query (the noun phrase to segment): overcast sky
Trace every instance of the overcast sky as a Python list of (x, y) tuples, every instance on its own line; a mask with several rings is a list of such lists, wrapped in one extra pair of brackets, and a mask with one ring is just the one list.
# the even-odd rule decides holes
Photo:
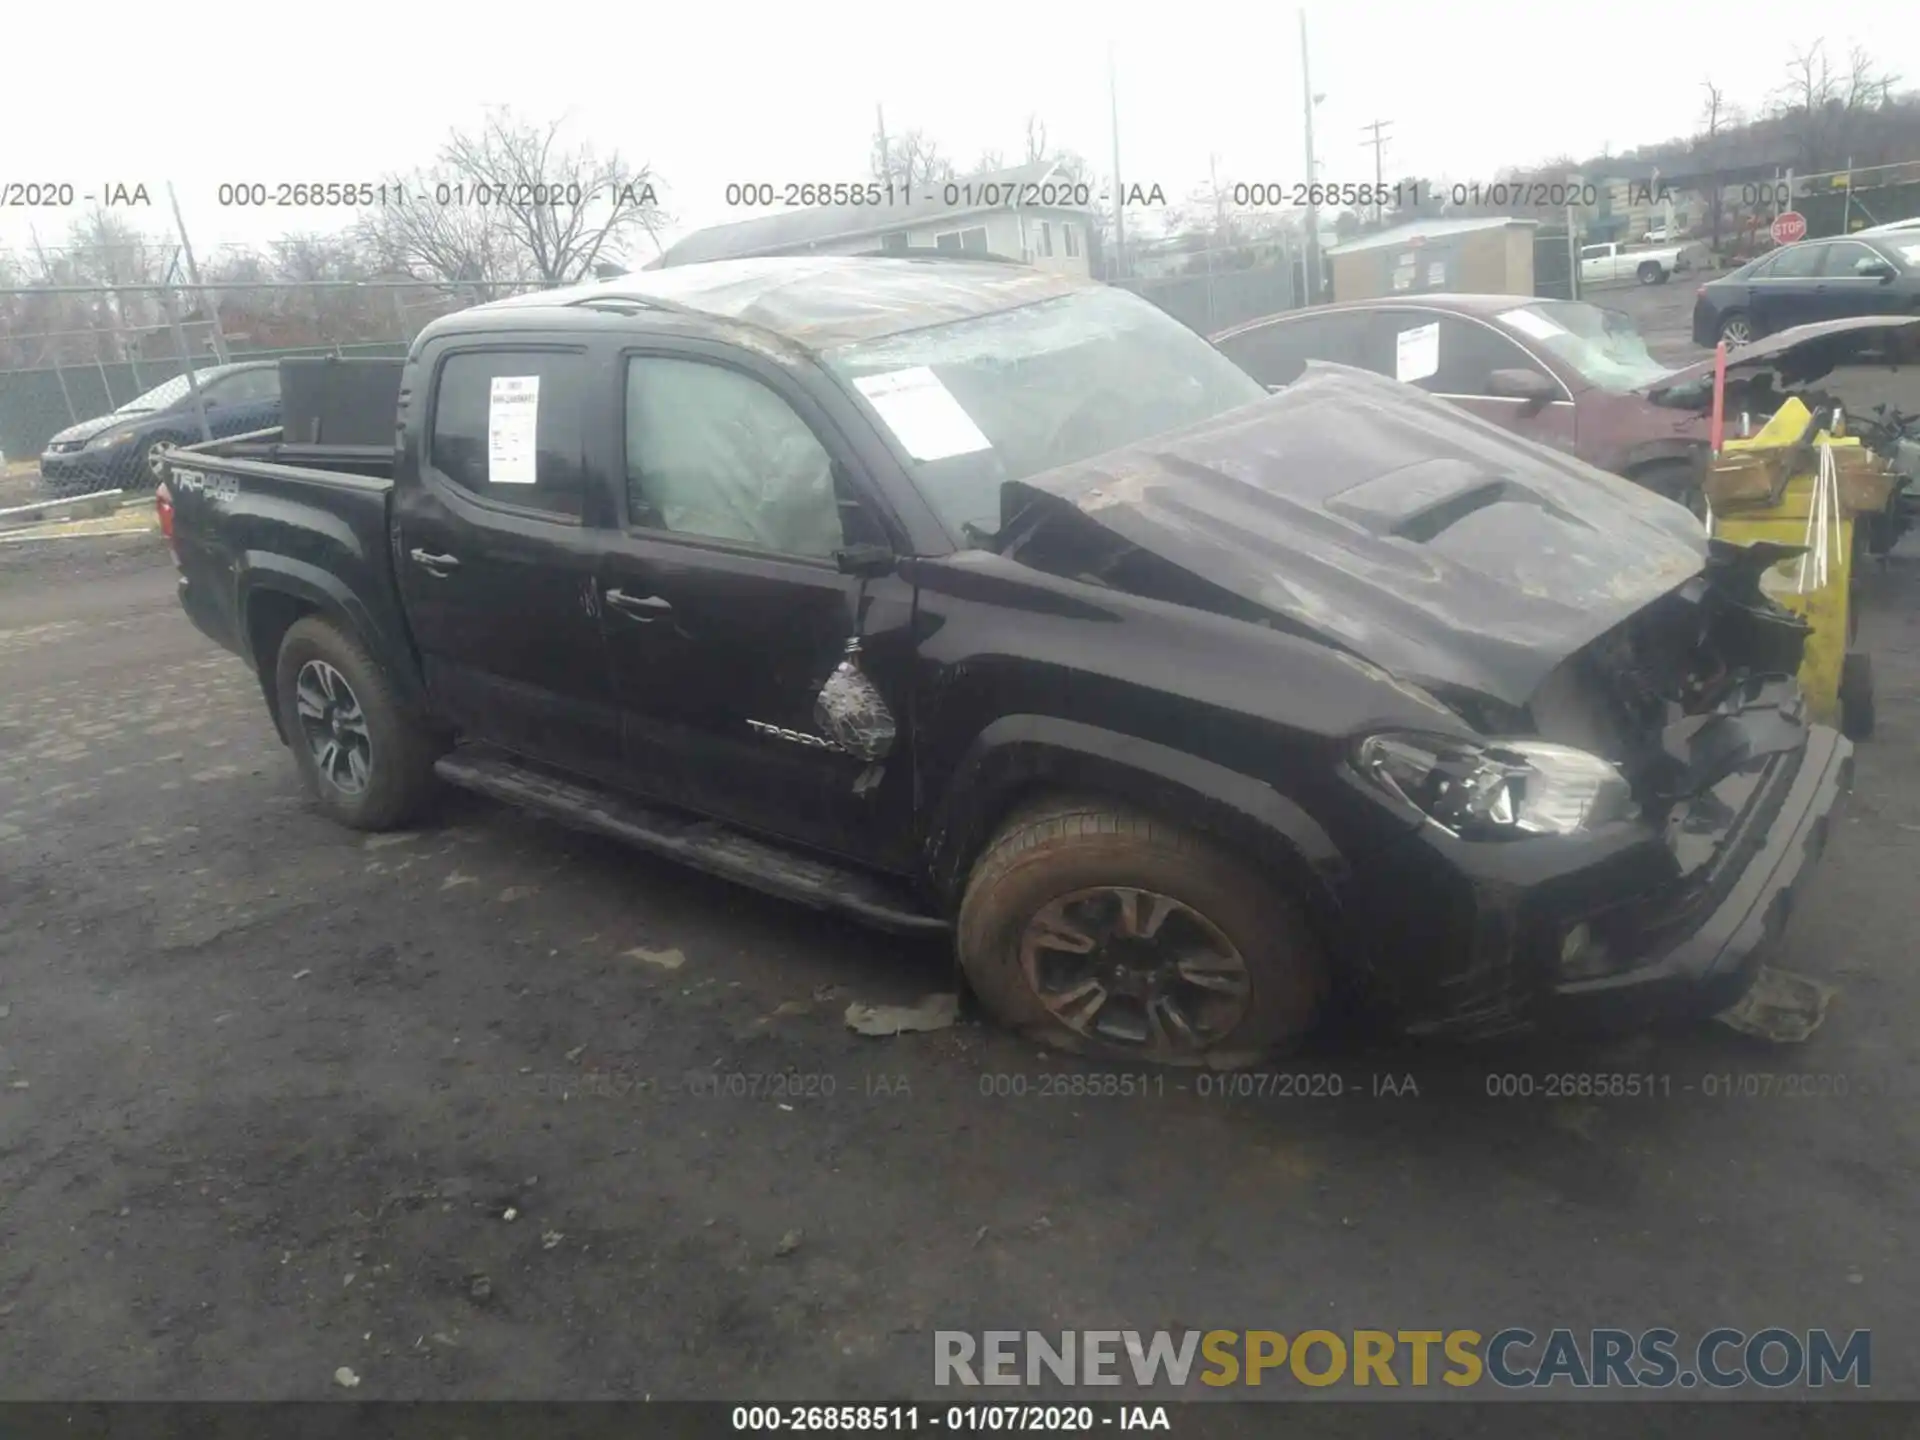
[[(1223, 179), (1300, 181), (1304, 164), (1298, 10), (1203, 0), (1127, 8), (969, 0), (964, 4), (473, 5), (432, 10), (340, 0), (313, 9), (199, 0), (178, 14), (91, 0), (78, 7), (20, 4), (8, 13), (0, 181), (145, 182), (157, 205), (134, 216), (156, 233), (170, 226), (163, 183), (175, 181), (197, 251), (345, 224), (348, 213), (222, 210), (215, 201), (221, 181), (360, 181), (428, 162), (445, 134), (499, 103), (655, 168), (678, 232), (751, 214), (724, 206), (728, 181), (863, 180), (879, 103), (893, 132), (920, 128), (963, 165), (991, 146), (1017, 152), (1028, 111), (1039, 114), (1053, 139), (1111, 170), (1106, 44), (1115, 48), (1123, 176), (1181, 198), (1206, 178), (1211, 154)], [(1391, 121), (1386, 172), (1487, 180), (1506, 166), (1662, 140), (1694, 129), (1709, 75), (1737, 102), (1757, 107), (1783, 79), (1794, 36), (1824, 36), (1837, 65), (1855, 41), (1873, 44), (1885, 68), (1920, 86), (1920, 29), (1910, 0), (1708, 4), (1687, 0), (1594, 0), (1569, 8), (1500, 1), (1350, 3), (1306, 7), (1323, 181), (1371, 180), (1374, 164), (1360, 127), (1375, 118)], [(29, 221), (53, 244), (73, 216), (56, 211), (0, 210), (0, 245), (23, 250)]]

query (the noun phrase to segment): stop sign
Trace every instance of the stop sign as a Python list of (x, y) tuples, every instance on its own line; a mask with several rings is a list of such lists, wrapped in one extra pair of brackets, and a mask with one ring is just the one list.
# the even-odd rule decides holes
[(1771, 236), (1776, 244), (1785, 245), (1799, 241), (1806, 236), (1807, 226), (1804, 216), (1794, 211), (1787, 211), (1776, 217), (1771, 226)]

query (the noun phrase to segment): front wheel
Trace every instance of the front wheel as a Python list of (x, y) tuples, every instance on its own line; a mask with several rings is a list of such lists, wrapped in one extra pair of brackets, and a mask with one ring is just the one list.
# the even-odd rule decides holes
[(377, 831), (401, 827), (418, 812), (433, 789), (433, 764), (439, 748), (433, 735), (400, 706), (385, 675), (357, 640), (326, 619), (310, 616), (290, 626), (278, 652), (276, 688), (283, 725), (307, 789), (329, 817), (354, 829)]
[(1106, 802), (1053, 801), (1014, 816), (975, 864), (959, 914), (958, 959), (977, 996), (1002, 1022), (1040, 1042), (1106, 1059), (1181, 1066), (1242, 1067), (1297, 1041), (1311, 1029), (1326, 991), (1327, 965), (1297, 905), (1230, 853), (1179, 828)]

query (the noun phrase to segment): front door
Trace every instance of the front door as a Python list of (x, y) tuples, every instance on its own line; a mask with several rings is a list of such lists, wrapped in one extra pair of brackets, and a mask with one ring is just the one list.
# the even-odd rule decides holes
[(208, 428), (217, 439), (273, 427), (279, 423), (279, 377), (277, 365), (239, 370), (220, 377), (202, 388), (201, 399), (206, 408)]
[(1907, 298), (1898, 287), (1877, 274), (1860, 274), (1862, 264), (1887, 264), (1885, 257), (1867, 244), (1851, 240), (1834, 240), (1827, 245), (1816, 286), (1814, 307), (1810, 319), (1826, 320), (1865, 316), (1906, 314)]
[[(619, 706), (624, 758), (631, 787), (757, 831), (878, 865), (904, 867), (911, 816), (911, 768), (905, 708), (912, 653), (913, 595), (908, 584), (891, 575), (867, 579), (841, 573), (835, 551), (884, 537), (872, 506), (853, 490), (850, 453), (823, 410), (777, 369), (729, 347), (663, 341), (665, 348), (624, 357), (621, 433), (612, 437), (625, 472), (623, 526), (610, 544), (602, 572), (604, 628)], [(857, 634), (863, 647), (858, 666), (885, 698), (897, 728), (893, 749), (878, 765), (834, 747), (815, 719), (816, 700)]]
[(419, 482), (397, 487), (398, 570), (407, 611), (436, 708), (466, 734), (591, 773), (613, 772), (619, 761), (618, 728), (600, 627), (596, 572), (606, 534), (601, 494), (588, 485), (582, 412), (589, 368), (579, 349), (517, 341), (512, 345), (450, 346), (425, 360), (431, 391), (426, 421), (406, 442), (418, 456)]

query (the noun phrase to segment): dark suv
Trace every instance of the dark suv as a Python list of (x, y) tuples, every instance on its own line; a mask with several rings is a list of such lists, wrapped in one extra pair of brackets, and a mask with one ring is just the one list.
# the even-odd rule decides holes
[[(109, 414), (72, 425), (50, 438), (39, 461), (41, 487), (60, 495), (153, 486), (165, 477), (169, 451), (204, 439), (191, 387), (184, 374), (153, 388)], [(225, 437), (273, 427), (280, 423), (280, 378), (277, 360), (208, 367), (194, 372), (210, 435)]]
[(437, 777), (792, 898), (902, 930), (948, 934), (973, 989), (998, 1016), (1039, 1038), (1125, 1058), (1223, 1066), (1298, 1040), (1337, 990), (1382, 999), (1410, 1026), (1473, 1035), (1588, 1014), (1712, 1008), (1742, 993), (1819, 847), (1851, 766), (1848, 742), (1806, 719), (1795, 679), (1806, 627), (1757, 588), (1773, 553), (1712, 544), (1685, 509), (1392, 380), (1327, 366), (1272, 396), (1195, 334), (1135, 295), (1009, 264), (812, 257), (685, 266), (478, 308), (430, 324), (392, 388), (398, 444), (351, 475), (203, 450), (180, 455), (160, 503), (193, 622), (247, 659), (315, 802), (344, 823), (373, 830), (407, 823)]

